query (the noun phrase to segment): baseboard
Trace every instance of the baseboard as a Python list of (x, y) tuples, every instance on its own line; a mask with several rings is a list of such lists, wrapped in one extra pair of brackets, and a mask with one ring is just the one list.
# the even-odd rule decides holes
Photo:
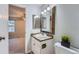
[(27, 54), (28, 54), (33, 51), (31, 50), (28, 51), (24, 53)]

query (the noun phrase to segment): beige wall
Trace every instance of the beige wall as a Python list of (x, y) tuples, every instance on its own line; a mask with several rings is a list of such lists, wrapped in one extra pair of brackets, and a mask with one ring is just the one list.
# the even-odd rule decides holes
[(16, 35), (17, 33), (16, 37), (18, 35), (20, 37), (24, 37), (25, 32), (25, 28), (24, 21), (22, 20), (18, 20), (20, 21), (16, 21)]

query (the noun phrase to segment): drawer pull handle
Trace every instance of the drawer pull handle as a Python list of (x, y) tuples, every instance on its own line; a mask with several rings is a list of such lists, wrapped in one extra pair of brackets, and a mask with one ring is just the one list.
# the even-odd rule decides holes
[(46, 46), (46, 42), (45, 44), (42, 44), (42, 49), (46, 48), (47, 44)]

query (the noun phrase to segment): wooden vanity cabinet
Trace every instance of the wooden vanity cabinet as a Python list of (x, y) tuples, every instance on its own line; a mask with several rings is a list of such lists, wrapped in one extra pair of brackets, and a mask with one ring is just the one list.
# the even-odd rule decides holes
[[(31, 36), (32, 42), (31, 40), (32, 46), (32, 52), (35, 54), (53, 54), (53, 49), (54, 51), (53, 44), (54, 46), (53, 39), (52, 38), (48, 38), (43, 40), (41, 40), (33, 36)], [(42, 37), (41, 39), (43, 39)]]

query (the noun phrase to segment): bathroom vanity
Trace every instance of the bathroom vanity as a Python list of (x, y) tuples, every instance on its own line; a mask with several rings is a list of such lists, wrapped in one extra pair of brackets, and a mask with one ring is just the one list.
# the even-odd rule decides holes
[(31, 35), (32, 41), (32, 52), (35, 54), (53, 54), (53, 47), (54, 43), (53, 42), (53, 38), (44, 34), (38, 33), (37, 34), (33, 34)]

